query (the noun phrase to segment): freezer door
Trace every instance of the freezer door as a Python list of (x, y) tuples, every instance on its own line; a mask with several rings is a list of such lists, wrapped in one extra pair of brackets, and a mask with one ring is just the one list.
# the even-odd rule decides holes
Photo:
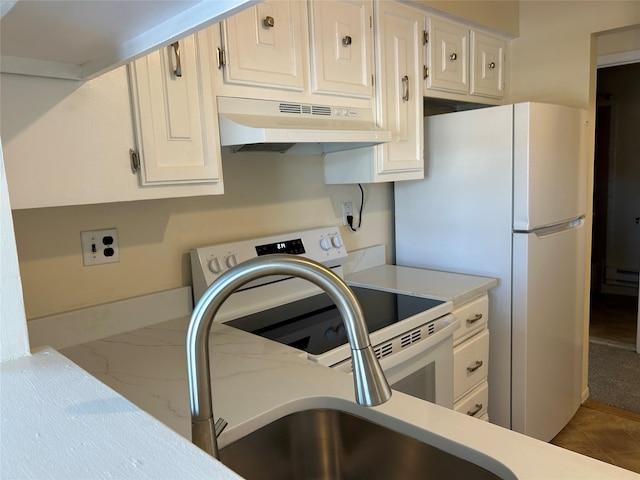
[(585, 223), (581, 221), (564, 230), (553, 233), (515, 233), (513, 239), (513, 274), (512, 333), (513, 337), (512, 360), (512, 429), (544, 441), (549, 441), (569, 422), (581, 403), (583, 359), (583, 331), (585, 320), (584, 300), (585, 282)]
[(586, 110), (555, 105), (535, 103), (522, 103), (514, 105), (514, 230), (532, 230), (536, 228), (561, 222), (586, 214), (587, 196), (586, 184), (588, 159)]

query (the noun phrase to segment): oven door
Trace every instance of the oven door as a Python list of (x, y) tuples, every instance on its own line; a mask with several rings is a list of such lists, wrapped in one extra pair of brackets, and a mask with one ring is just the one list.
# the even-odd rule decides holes
[[(459, 321), (452, 318), (452, 323), (420, 341), (387, 356), (382, 356), (380, 364), (392, 389), (452, 409), (453, 407), (453, 333), (459, 326)], [(333, 367), (346, 372), (351, 372), (351, 358)], [(378, 351), (378, 346), (373, 349)]]

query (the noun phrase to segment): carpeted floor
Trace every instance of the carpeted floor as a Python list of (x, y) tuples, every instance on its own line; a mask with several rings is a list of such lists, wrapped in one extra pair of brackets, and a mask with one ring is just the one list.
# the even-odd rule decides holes
[(604, 343), (592, 338), (589, 345), (589, 384), (590, 400), (640, 414), (640, 355), (622, 343), (618, 346)]

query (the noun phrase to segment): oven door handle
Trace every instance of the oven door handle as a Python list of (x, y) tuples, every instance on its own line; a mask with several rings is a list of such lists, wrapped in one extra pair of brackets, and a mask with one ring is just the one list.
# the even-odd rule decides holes
[(431, 349), (443, 340), (453, 336), (453, 332), (459, 328), (460, 324), (460, 320), (456, 319), (453, 315), (449, 314), (451, 319), (451, 323), (437, 332), (416, 343), (409, 346), (387, 357), (381, 358), (379, 360), (383, 370), (391, 369), (413, 357)]

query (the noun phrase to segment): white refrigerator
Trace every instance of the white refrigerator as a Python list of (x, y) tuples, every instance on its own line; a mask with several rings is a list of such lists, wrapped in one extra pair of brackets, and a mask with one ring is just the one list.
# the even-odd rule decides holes
[(577, 410), (582, 400), (583, 336), (585, 317), (586, 215), (587, 129), (587, 111), (540, 103), (522, 103), (425, 117), (425, 179), (394, 184), (396, 264), (499, 278), (499, 285), (489, 292), (489, 418), (491, 422), (548, 442), (565, 426)]

